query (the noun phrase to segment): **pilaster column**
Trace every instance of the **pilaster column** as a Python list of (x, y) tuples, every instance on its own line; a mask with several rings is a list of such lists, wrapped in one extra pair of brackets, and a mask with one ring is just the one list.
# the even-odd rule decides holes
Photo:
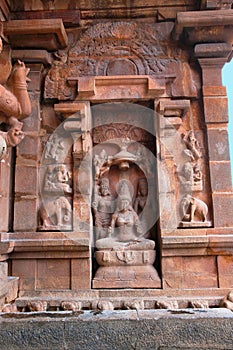
[(207, 44), (199, 44), (195, 46), (195, 53), (202, 70), (203, 87), (202, 88), (205, 123), (207, 131), (207, 137), (209, 152), (209, 163), (213, 205), (213, 211), (214, 227), (228, 227), (233, 226), (233, 218), (231, 214), (233, 203), (232, 183), (231, 178), (230, 161), (228, 135), (228, 100), (226, 94), (226, 89), (222, 84), (221, 72), (224, 65), (229, 59), (232, 51), (231, 45), (224, 43), (211, 43)]
[(30, 73), (29, 77), (31, 81), (28, 86), (32, 107), (32, 111), (29, 117), (24, 120), (23, 130), (25, 133), (25, 137), (17, 148), (17, 152), (15, 174), (15, 193), (14, 216), (14, 231), (36, 231), (38, 225), (37, 220), (38, 183), (38, 171), (40, 159), (40, 144), (39, 139), (41, 121), (40, 114), (41, 85), (42, 77), (43, 65), (35, 63), (36, 64), (26, 64), (30, 69)]

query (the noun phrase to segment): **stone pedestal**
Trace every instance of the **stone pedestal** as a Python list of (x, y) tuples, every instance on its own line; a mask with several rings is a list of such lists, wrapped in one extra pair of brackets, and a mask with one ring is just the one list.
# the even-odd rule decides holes
[(96, 260), (100, 267), (98, 269), (93, 280), (93, 288), (161, 288), (161, 281), (156, 270), (153, 265), (155, 261), (156, 251), (140, 251), (126, 250), (124, 251), (96, 251), (95, 256)]

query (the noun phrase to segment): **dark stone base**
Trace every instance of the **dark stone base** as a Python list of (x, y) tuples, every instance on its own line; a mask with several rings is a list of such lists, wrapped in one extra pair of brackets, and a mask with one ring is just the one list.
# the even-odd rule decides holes
[(86, 350), (90, 349), (103, 350), (118, 350), (137, 349), (144, 350), (205, 349), (233, 349), (232, 333), (233, 323), (233, 313), (226, 309), (188, 309), (166, 310), (152, 310), (106, 311), (94, 313), (89, 311), (73, 313), (69, 312), (26, 313), (6, 314), (0, 314), (0, 350), (30, 349), (41, 350), (75, 350), (79, 349)]

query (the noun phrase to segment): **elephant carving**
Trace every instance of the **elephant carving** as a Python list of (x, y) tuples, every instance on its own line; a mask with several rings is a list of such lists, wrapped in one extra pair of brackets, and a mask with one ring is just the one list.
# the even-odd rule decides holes
[(52, 200), (46, 202), (46, 203), (42, 205), (39, 212), (42, 223), (43, 230), (52, 226), (54, 227), (55, 226), (59, 228), (66, 226), (71, 226), (72, 216), (72, 210), (71, 205), (68, 200), (68, 199), (63, 196)]
[(183, 221), (193, 222), (197, 221), (197, 219), (202, 222), (207, 222), (208, 207), (206, 203), (201, 200), (191, 196), (191, 195), (188, 194), (183, 197), (180, 207), (181, 211), (181, 216)]

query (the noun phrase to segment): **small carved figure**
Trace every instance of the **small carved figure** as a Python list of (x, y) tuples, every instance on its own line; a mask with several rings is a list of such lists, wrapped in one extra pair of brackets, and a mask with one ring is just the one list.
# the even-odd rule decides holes
[(229, 309), (229, 310), (233, 311), (233, 292), (232, 290), (221, 300), (220, 305), (220, 307), (224, 307)]
[(190, 160), (194, 161), (198, 159), (201, 158), (201, 153), (199, 144), (195, 136), (193, 131), (192, 130), (185, 134), (182, 135), (183, 139), (184, 142), (187, 148), (187, 150), (183, 151), (192, 159)]
[(39, 312), (46, 311), (48, 306), (48, 303), (45, 301), (32, 301), (27, 304), (29, 305), (27, 305), (31, 312), (36, 312), (34, 311)]
[(148, 193), (148, 186), (146, 178), (142, 178), (140, 179), (139, 179), (137, 196), (136, 197), (134, 204), (134, 208), (135, 212), (139, 215), (143, 210), (146, 204)]
[(55, 187), (58, 189), (64, 190), (65, 192), (70, 193), (72, 192), (72, 190), (70, 186), (71, 176), (71, 172), (69, 172), (64, 164), (62, 165), (57, 167), (55, 177)]
[(198, 163), (194, 165), (193, 170), (193, 186), (194, 191), (196, 190), (198, 191), (202, 191), (202, 173), (200, 167), (200, 166)]
[(146, 172), (147, 176), (152, 177), (154, 176), (154, 157), (152, 153), (145, 147), (140, 147), (137, 151), (137, 153), (136, 154), (138, 163), (141, 165), (142, 169)]
[(71, 182), (71, 172), (67, 170), (67, 168), (65, 164), (64, 164), (54, 167), (50, 165), (47, 168), (47, 169), (44, 180), (44, 189), (45, 191), (54, 192), (59, 192), (72, 193)]
[(155, 303), (155, 307), (158, 309), (178, 309), (179, 307), (178, 302), (175, 300), (157, 300)]
[(96, 236), (97, 239), (106, 237), (107, 235), (109, 225), (110, 227), (111, 220), (111, 216), (114, 211), (114, 204), (113, 197), (111, 193), (109, 183), (109, 179), (107, 178), (102, 178), (100, 181), (99, 191), (98, 191), (97, 195), (95, 195), (94, 201), (92, 204), (94, 214), (95, 218), (95, 225), (97, 229)]
[(82, 304), (81, 302), (73, 301), (62, 301), (61, 304), (61, 308), (64, 310), (70, 310), (74, 312), (79, 311), (82, 309)]
[[(63, 197), (56, 198), (58, 199), (48, 201), (46, 204), (41, 206), (40, 211), (40, 217), (42, 221), (42, 224), (43, 228), (47, 228), (53, 226), (61, 227), (65, 226), (69, 226), (71, 222), (71, 219), (72, 209), (68, 199), (63, 196)], [(56, 218), (55, 223), (53, 218)]]
[(64, 150), (64, 146), (62, 142), (59, 138), (57, 134), (54, 134), (51, 139), (47, 142), (46, 147), (45, 154), (45, 158), (47, 159), (51, 158), (55, 160), (56, 161), (58, 161), (60, 152)]
[(13, 313), (18, 312), (18, 311), (17, 307), (15, 303), (10, 304), (9, 302), (7, 305), (6, 303), (3, 307), (1, 312)]
[(96, 310), (100, 310), (103, 311), (108, 310), (112, 311), (114, 310), (114, 306), (112, 302), (107, 300), (97, 300), (93, 302), (92, 303), (92, 309)]
[(186, 162), (183, 167), (181, 172), (178, 174), (179, 180), (182, 186), (185, 191), (190, 191), (192, 190), (193, 178), (193, 167), (191, 163), (190, 162)]
[(102, 168), (105, 162), (106, 163), (108, 159), (108, 157), (106, 151), (103, 149), (100, 153), (100, 155), (95, 155), (94, 158), (95, 175), (95, 179), (98, 180), (101, 175), (103, 174), (103, 170)]
[[(140, 222), (137, 214), (134, 210), (131, 205), (132, 201), (129, 188), (125, 188), (125, 184), (121, 187), (121, 191), (118, 196), (117, 203), (117, 209), (112, 216), (111, 224), (108, 230), (109, 237), (97, 240), (96, 245), (97, 249), (106, 250), (149, 250), (154, 249), (155, 243), (151, 240), (144, 238), (141, 231)], [(125, 189), (125, 193), (122, 195), (122, 188)]]
[(208, 300), (204, 300), (200, 299), (198, 300), (193, 300), (189, 301), (188, 306), (192, 308), (200, 308), (202, 309), (209, 308), (209, 305)]
[(195, 217), (199, 218), (199, 221), (206, 222), (207, 221), (208, 207), (206, 203), (201, 200), (191, 196), (192, 195), (186, 194), (183, 198), (181, 202), (181, 210), (182, 220), (185, 221), (191, 222), (198, 221), (194, 219)]
[(126, 300), (128, 301), (124, 301), (124, 307), (125, 309), (138, 310), (143, 310), (145, 306), (143, 300)]

